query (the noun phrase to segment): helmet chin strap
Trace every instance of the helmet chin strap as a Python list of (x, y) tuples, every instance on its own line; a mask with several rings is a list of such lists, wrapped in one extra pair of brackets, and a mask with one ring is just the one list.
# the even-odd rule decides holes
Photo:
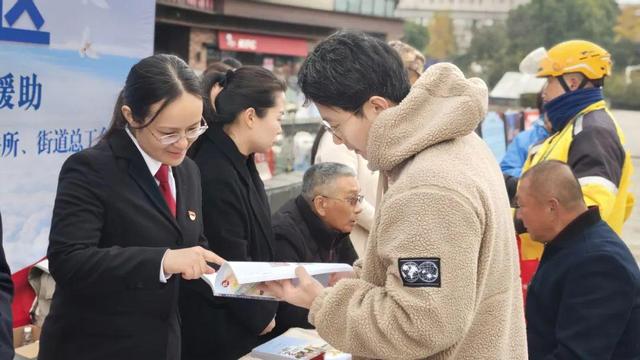
[[(566, 81), (563, 75), (557, 77), (558, 81), (566, 93), (573, 91), (569, 86)], [(576, 90), (584, 88), (589, 81), (591, 80), (587, 79), (589, 78), (583, 77), (581, 82), (577, 88), (576, 89)]]

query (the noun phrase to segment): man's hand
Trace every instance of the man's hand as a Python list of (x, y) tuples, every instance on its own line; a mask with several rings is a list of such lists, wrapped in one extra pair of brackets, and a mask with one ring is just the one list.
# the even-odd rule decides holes
[(309, 309), (317, 296), (323, 291), (324, 287), (317, 280), (310, 276), (302, 266), (298, 266), (295, 271), (299, 281), (297, 286), (294, 286), (291, 279), (265, 282), (259, 285), (259, 289), (264, 291), (268, 294), (293, 305)]
[(199, 246), (194, 247), (174, 250), (170, 249), (166, 251), (163, 261), (163, 270), (165, 274), (181, 274), (184, 279), (190, 280), (199, 278), (203, 274), (211, 274), (216, 271), (208, 265), (207, 262), (212, 262), (220, 265), (225, 261), (216, 254)]
[(260, 334), (260, 336), (264, 335), (271, 332), (275, 327), (276, 323), (275, 318), (271, 320), (271, 321), (267, 326)]

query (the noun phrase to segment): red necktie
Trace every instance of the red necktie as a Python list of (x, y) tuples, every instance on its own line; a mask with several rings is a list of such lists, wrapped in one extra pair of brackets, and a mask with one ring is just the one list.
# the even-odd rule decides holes
[(166, 164), (162, 164), (161, 166), (155, 175), (155, 177), (159, 182), (160, 190), (164, 198), (171, 213), (175, 217), (176, 215), (176, 203), (174, 198), (172, 194), (168, 179), (169, 173), (168, 174), (169, 169)]

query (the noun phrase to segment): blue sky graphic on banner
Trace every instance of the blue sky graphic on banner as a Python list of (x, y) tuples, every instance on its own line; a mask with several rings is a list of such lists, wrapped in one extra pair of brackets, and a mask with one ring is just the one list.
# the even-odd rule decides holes
[(0, 210), (3, 222), (4, 246), (12, 272), (31, 264), (46, 254), (51, 216), (60, 166), (69, 155), (94, 144), (109, 123), (117, 95), (131, 66), (140, 59), (152, 54), (155, 14), (155, 0), (120, 1), (116, 0), (0, 0)]

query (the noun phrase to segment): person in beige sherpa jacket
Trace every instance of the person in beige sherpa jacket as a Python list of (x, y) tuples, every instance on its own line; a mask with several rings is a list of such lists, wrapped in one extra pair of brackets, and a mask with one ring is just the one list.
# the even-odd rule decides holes
[(310, 309), (309, 320), (325, 340), (338, 349), (353, 354), (354, 358), (415, 359), (527, 359), (524, 315), (516, 246), (510, 209), (500, 170), (490, 151), (474, 131), (487, 110), (487, 87), (480, 79), (467, 79), (456, 66), (444, 63), (430, 66), (410, 90), (399, 58), (384, 42), (362, 34), (338, 33), (321, 42), (305, 61), (299, 75), (301, 88), (333, 129), (334, 141), (344, 144), (369, 160), (370, 167), (383, 173), (384, 195), (379, 201), (374, 224), (363, 259), (354, 265), (354, 274), (338, 281), (333, 287), (324, 288), (301, 268), (296, 271), (301, 282), (295, 287), (291, 281), (269, 282), (262, 287), (282, 300)]

